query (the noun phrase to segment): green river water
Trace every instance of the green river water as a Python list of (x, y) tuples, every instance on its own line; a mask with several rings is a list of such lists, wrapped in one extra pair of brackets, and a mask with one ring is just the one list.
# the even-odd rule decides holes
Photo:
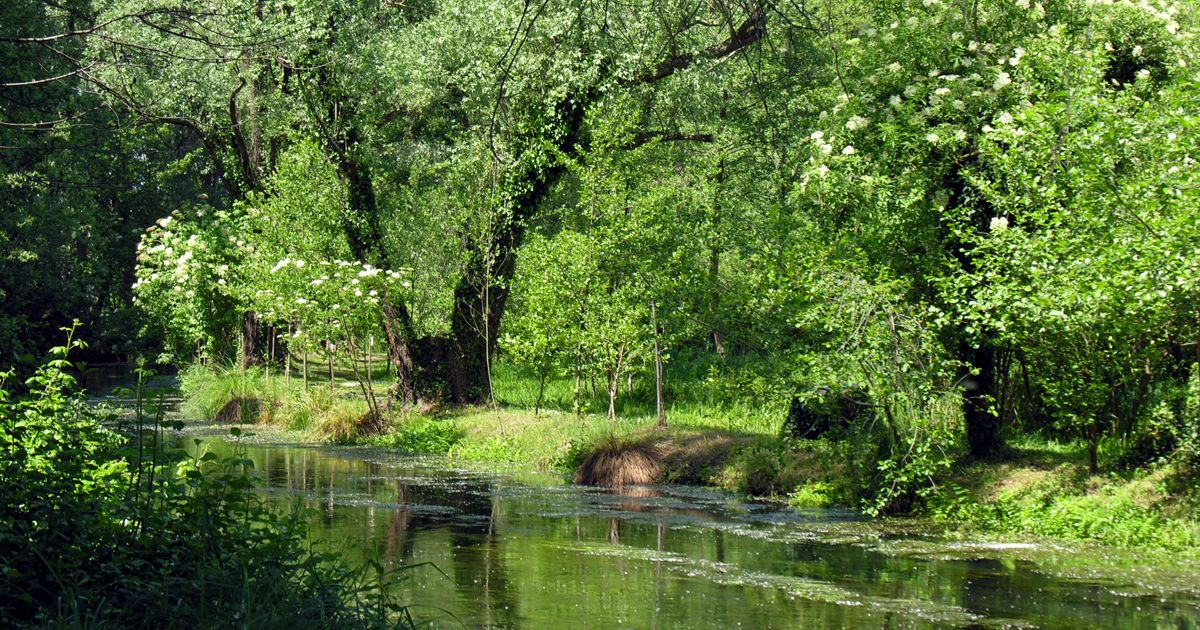
[[(354, 563), (373, 558), (387, 568), (423, 563), (435, 564), (402, 572), (392, 587), (433, 628), (852, 628), (900, 627), (1200, 628), (1200, 563), (1154, 554), (1059, 543), (1005, 543), (950, 540), (913, 521), (869, 522), (843, 511), (800, 512), (713, 490), (675, 486), (642, 488), (622, 493), (573, 486), (557, 474), (463, 470), (443, 460), (407, 457), (381, 450), (277, 445), (245, 446), (270, 497), (284, 505), (299, 499), (310, 508), (312, 535)], [(231, 446), (213, 439), (204, 448), (227, 453)]]

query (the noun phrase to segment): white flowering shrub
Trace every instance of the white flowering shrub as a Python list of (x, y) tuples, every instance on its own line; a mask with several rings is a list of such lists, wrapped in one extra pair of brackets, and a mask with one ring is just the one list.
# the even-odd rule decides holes
[(245, 303), (265, 320), (290, 329), (291, 343), (312, 349), (325, 342), (333, 342), (336, 347), (358, 342), (381, 331), (380, 317), (382, 300), (405, 291), (410, 283), (400, 271), (379, 269), (368, 264), (339, 260), (306, 261), (298, 258), (268, 259), (261, 257), (252, 257), (245, 263), (244, 280), (238, 291)]
[(138, 244), (136, 278), (133, 288), (135, 304), (146, 314), (148, 323), (162, 331), (165, 342), (163, 361), (189, 360), (201, 354), (213, 357), (229, 356), (232, 349), (232, 339), (241, 322), (243, 308), (234, 291), (239, 282), (238, 266), (244, 252), (250, 246), (238, 235), (241, 230), (239, 223), (227, 212), (200, 206), (175, 212), (160, 219), (146, 230)]
[[(1200, 93), (1182, 31), (1170, 12), (1152, 13), (1144, 6), (1114, 5), (1100, 10), (1101, 24), (1112, 28), (1117, 36), (1091, 43), (1060, 28), (1031, 41), (1021, 78), (1040, 99), (1021, 108), (1015, 120), (980, 141), (981, 162), (972, 175), (977, 189), (996, 214), (987, 233), (964, 229), (961, 237), (971, 245), (974, 272), (960, 277), (953, 290), (968, 331), (990, 330), (1006, 347), (1019, 348), (1048, 415), (1064, 429), (1094, 437), (1118, 418), (1129, 426), (1144, 405), (1146, 387), (1174, 346), (1195, 336), (1195, 312), (1200, 303), (1200, 178), (1195, 165), (1200, 146), (1193, 112)], [(1123, 67), (1132, 57), (1142, 66), (1136, 70)], [(1143, 35), (1137, 40), (1125, 39), (1132, 30)], [(1119, 76), (1133, 77), (1132, 83), (1122, 83)]]

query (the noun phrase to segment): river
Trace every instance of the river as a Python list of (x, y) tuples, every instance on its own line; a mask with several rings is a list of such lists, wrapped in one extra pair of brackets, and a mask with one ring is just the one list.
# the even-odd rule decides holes
[[(299, 499), (309, 508), (312, 536), (353, 563), (373, 559), (387, 568), (432, 563), (397, 573), (392, 587), (417, 616), (435, 627), (508, 628), (668, 628), (1080, 627), (1200, 628), (1200, 563), (1102, 547), (1049, 542), (996, 543), (948, 539), (916, 521), (870, 522), (847, 512), (820, 510), (801, 512), (710, 489), (676, 486), (639, 488), (623, 493), (573, 486), (557, 474), (468, 470), (441, 459), (408, 457), (378, 449), (256, 444), (244, 446), (271, 498), (285, 506)], [(232, 446), (211, 438), (204, 447), (227, 454)]]

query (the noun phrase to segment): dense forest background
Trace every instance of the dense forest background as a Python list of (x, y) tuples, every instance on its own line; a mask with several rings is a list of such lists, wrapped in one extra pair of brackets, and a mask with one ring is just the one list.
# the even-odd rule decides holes
[(1102, 439), (1118, 439), (1131, 462), (1194, 451), (1198, 441), (1200, 246), (1195, 10), (1191, 3), (1074, 0), (710, 1), (525, 0), (476, 3), (198, 0), (177, 5), (145, 0), (17, 1), (0, 8), (0, 205), (0, 362), (17, 362), (78, 317), (94, 358), (136, 356), (180, 364), (278, 362), (288, 349), (361, 352), (368, 339), (387, 352), (394, 383), (386, 397), (397, 406), (490, 401), (496, 364), (517, 365), (540, 380), (566, 379), (575, 390), (598, 381), (610, 404), (665, 365), (668, 392), (684, 371), (716, 398), (754, 399), (795, 421), (813, 408), (839, 408), (842, 421), (863, 424), (905, 479), (930, 476), (956, 452), (983, 458), (1002, 452), (1006, 435), (1041, 434), (1088, 442), (1093, 469)]

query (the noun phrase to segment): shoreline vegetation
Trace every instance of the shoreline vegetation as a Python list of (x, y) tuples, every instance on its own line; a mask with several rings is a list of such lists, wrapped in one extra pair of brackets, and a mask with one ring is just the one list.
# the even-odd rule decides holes
[[(299, 380), (261, 370), (190, 368), (182, 374), (184, 417), (214, 421), (214, 429), (234, 421), (283, 431), (285, 441), (301, 436), (314, 442), (370, 445), (416, 455), (443, 455), (454, 461), (555, 471), (590, 485), (673, 483), (710, 486), (782, 502), (797, 509), (848, 508), (868, 513), (920, 517), (951, 534), (1088, 541), (1110, 546), (1155, 549), (1194, 554), (1200, 539), (1199, 494), (1181, 464), (1166, 458), (1145, 466), (1122, 466), (1129, 446), (1113, 440), (1100, 440), (1101, 473), (1089, 473), (1089, 445), (1028, 436), (1013, 438), (1002, 455), (986, 460), (959, 459), (926, 481), (933, 490), (891, 510), (875, 510), (878, 476), (861, 444), (831, 438), (799, 439), (780, 435), (788, 410), (729, 397), (724, 405), (703, 397), (704, 384), (677, 389), (679, 402), (667, 405), (668, 427), (657, 427), (653, 404), (641, 379), (634, 380), (614, 422), (606, 414), (607, 392), (597, 391), (582, 414), (573, 413), (572, 384), (563, 378), (540, 385), (535, 377), (512, 365), (496, 366), (496, 405), (384, 412), (375, 420), (352, 380), (311, 381), (307, 391)], [(376, 381), (374, 391), (386, 392), (387, 381)]]
[[(146, 426), (112, 430), (81, 406), (71, 360), (156, 365), (181, 372), (184, 416), (223, 426), (303, 431), (313, 439), (560, 472), (584, 484), (697, 483), (813, 509), (840, 505), (869, 517), (925, 518), (947, 532), (1079, 540), (1195, 556), (1200, 548), (1200, 3), (1156, 0), (590, 2), (586, 1), (247, 2), (243, 0), (17, 0), (0, 5), (0, 503), (0, 624), (63, 625), (210, 625), (204, 598), (177, 602), (185, 616), (154, 624), (174, 585), (248, 579), (217, 596), (224, 625), (260, 625), (244, 615), (250, 604), (303, 616), (291, 626), (370, 625), (369, 596), (326, 588), (338, 571), (305, 553), (287, 518), (253, 502), (242, 462), (168, 460)], [(161, 558), (155, 551), (201, 540), (208, 549)], [(68, 592), (47, 563), (91, 589)], [(152, 595), (100, 588), (124, 580)], [(1049, 625), (1075, 621), (1064, 607)], [(287, 564), (260, 563), (277, 549)]]
[(217, 456), (198, 438), (194, 456), (173, 444), (167, 433), (182, 429), (185, 423), (167, 417), (162, 391), (143, 387), (152, 373), (140, 368), (135, 371), (137, 386), (113, 391), (126, 404), (114, 405), (84, 397), (75, 375), (82, 371), (67, 355), (87, 348), (71, 327), (67, 331), (67, 344), (53, 348), (48, 359), (19, 381), (14, 370), (0, 371), (0, 584), (0, 625), (7, 627), (285, 628), (290, 627), (367, 628), (415, 627), (409, 608), (392, 599), (387, 584), (407, 578), (403, 569), (385, 571), (377, 565), (347, 566), (336, 554), (319, 548), (308, 538), (307, 514), (298, 503), (281, 510), (253, 491), (258, 482), (241, 443), (242, 429), (231, 426), (224, 433), (234, 446), (229, 456)]

